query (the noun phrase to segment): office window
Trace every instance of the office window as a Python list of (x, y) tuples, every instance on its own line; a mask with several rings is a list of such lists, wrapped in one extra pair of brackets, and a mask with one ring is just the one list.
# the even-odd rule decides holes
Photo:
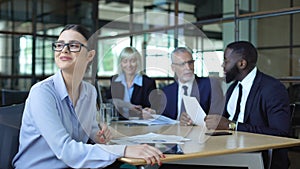
[(22, 36), (20, 39), (20, 55), (19, 59), (20, 63), (20, 74), (31, 74), (32, 72), (32, 41), (30, 37), (31, 36)]

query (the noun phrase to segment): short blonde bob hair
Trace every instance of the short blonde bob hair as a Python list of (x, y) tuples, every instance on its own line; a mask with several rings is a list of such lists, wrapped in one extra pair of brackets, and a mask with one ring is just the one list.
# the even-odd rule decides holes
[(123, 71), (121, 67), (121, 61), (125, 58), (136, 58), (137, 64), (137, 66), (136, 73), (140, 73), (142, 72), (141, 68), (142, 70), (142, 61), (141, 63), (142, 58), (141, 54), (138, 52), (136, 48), (132, 47), (125, 47), (121, 52), (118, 59), (118, 74), (123, 73)]

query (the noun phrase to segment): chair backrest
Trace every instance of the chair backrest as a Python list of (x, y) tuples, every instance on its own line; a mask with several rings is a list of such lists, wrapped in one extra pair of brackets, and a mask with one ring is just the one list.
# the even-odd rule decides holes
[(29, 91), (12, 90), (8, 89), (1, 89), (2, 99), (2, 106), (10, 105), (15, 104), (24, 103), (27, 97), (28, 97)]
[(296, 115), (296, 107), (297, 107), (298, 110), (299, 106), (300, 105), (296, 106), (296, 105), (298, 104), (292, 103), (291, 102), (290, 107), (291, 118), (290, 121), (291, 125), (290, 129), (289, 134), (290, 137), (294, 138), (298, 137), (296, 136), (296, 132), (295, 128), (298, 124), (297, 125), (298, 121)]
[(17, 153), (19, 145), (19, 134), (22, 116), (24, 108), (24, 103), (20, 103), (22, 104), (17, 104), (8, 106), (0, 107), (0, 160), (0, 168), (3, 169), (8, 169), (13, 168), (12, 164), (12, 160), (16, 153)]
[(291, 103), (290, 106), (291, 119), (291, 123), (292, 122), (295, 112), (296, 104), (295, 103)]
[(300, 102), (300, 84), (298, 83), (296, 84), (294, 84), (290, 86), (287, 90), (289, 94), (289, 99), (291, 103)]

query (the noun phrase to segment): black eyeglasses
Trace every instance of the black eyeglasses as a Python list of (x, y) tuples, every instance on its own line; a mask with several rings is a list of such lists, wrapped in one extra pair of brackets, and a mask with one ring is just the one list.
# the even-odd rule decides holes
[(89, 48), (83, 44), (79, 42), (72, 42), (68, 43), (60, 42), (56, 42), (52, 43), (52, 50), (55, 51), (60, 52), (65, 48), (63, 47), (67, 46), (69, 51), (72, 52), (79, 52), (81, 51), (81, 47), (85, 47), (88, 51), (89, 49)]
[(187, 61), (179, 63), (172, 63), (172, 64), (182, 67), (186, 64), (190, 65), (189, 66), (193, 64), (194, 64), (195, 60), (191, 60)]

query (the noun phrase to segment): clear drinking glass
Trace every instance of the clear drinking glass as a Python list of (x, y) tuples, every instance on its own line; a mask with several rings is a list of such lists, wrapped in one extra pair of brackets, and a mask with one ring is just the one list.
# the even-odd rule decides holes
[(100, 116), (103, 120), (103, 121), (107, 123), (107, 125), (110, 125), (111, 123), (111, 121), (117, 121), (119, 117), (118, 118), (118, 114), (114, 107), (115, 106), (111, 103), (101, 103), (100, 106)]

